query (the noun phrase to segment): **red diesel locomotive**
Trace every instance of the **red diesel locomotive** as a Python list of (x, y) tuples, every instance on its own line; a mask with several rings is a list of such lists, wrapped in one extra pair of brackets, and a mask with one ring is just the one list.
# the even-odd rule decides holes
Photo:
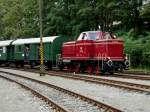
[(106, 32), (98, 31), (87, 31), (89, 32), (85, 32), (81, 33), (77, 40), (78, 41), (73, 41), (64, 43), (62, 47), (62, 51), (61, 58), (59, 61), (59, 65), (60, 69), (66, 68), (67, 69), (72, 72), (78, 72), (99, 73), (103, 73), (107, 72), (112, 73), (115, 71), (126, 69), (129, 67), (129, 63), (123, 52), (124, 48), (123, 44), (124, 44), (123, 40), (119, 39), (116, 39), (115, 36), (112, 35)]

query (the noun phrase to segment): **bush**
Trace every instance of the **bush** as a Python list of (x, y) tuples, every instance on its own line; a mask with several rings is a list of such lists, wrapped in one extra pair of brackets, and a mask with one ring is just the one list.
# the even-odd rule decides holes
[(140, 35), (135, 37), (136, 36), (131, 35), (130, 31), (129, 33), (121, 33), (124, 34), (120, 36), (123, 37), (123, 38), (125, 42), (125, 54), (128, 54), (130, 58), (131, 64), (132, 67), (135, 68), (143, 68), (147, 67), (150, 68), (150, 33), (147, 33), (147, 36)]

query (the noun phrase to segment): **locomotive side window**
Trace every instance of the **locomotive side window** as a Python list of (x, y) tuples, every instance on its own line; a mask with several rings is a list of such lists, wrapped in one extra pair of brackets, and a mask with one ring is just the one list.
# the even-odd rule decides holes
[(95, 40), (108, 39), (114, 39), (115, 37), (115, 36), (107, 32), (97, 31), (93, 31), (91, 32), (90, 30), (89, 32), (85, 32), (81, 33), (77, 40)]
[(83, 34), (85, 33), (81, 33), (77, 40), (84, 40), (84, 35)]
[(83, 33), (82, 38), (82, 40), (87, 40), (87, 34), (85, 33)]

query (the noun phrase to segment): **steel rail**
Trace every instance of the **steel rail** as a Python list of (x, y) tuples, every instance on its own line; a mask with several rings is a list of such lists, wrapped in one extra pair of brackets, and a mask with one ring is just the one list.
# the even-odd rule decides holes
[[(81, 80), (94, 83), (98, 84), (102, 84), (110, 86), (112, 86), (128, 90), (133, 91), (143, 92), (150, 93), (150, 86), (141, 84), (130, 83), (130, 82), (119, 81), (108, 79), (100, 78), (102, 77), (97, 78), (90, 76), (72, 75), (71, 73), (67, 73), (56, 71), (47, 71), (47, 74), (51, 75), (56, 76), (67, 78), (69, 78), (77, 80)], [(39, 71), (35, 69), (28, 69), (28, 71), (38, 73), (39, 73)], [(26, 69), (20, 69), (23, 71), (27, 71)], [(17, 70), (16, 68), (15, 70)], [(66, 74), (68, 75), (65, 75)]]
[(15, 83), (19, 85), (23, 88), (27, 90), (33, 92), (31, 93), (45, 101), (48, 105), (49, 103), (49, 105), (54, 111), (59, 112), (68, 112), (68, 110), (63, 107), (59, 105), (51, 99), (50, 99), (46, 96), (41, 94), (37, 91), (27, 86), (22, 83), (19, 82), (7, 77), (0, 75), (0, 77), (4, 79)]
[(57, 76), (67, 78), (78, 80), (81, 80), (94, 83), (98, 84), (102, 84), (110, 86), (112, 86), (125, 89), (127, 90), (134, 91), (143, 92), (150, 93), (150, 86), (141, 84), (130, 83), (130, 82), (119, 81), (108, 79), (101, 78), (99, 77), (100, 78), (91, 77), (87, 76), (75, 75), (69, 73), (68, 75), (62, 74), (63, 73), (59, 74), (58, 72), (49, 72), (48, 74), (53, 76)]
[(150, 80), (150, 76), (148, 75), (137, 75), (136, 73), (132, 74), (134, 73), (130, 74), (124, 73), (115, 73), (115, 75), (114, 73), (115, 77), (125, 78), (132, 79), (145, 80)]
[(150, 75), (150, 72), (148, 71), (123, 71), (124, 74), (131, 74), (144, 75)]
[(106, 112), (122, 112), (122, 111), (113, 107), (109, 105), (105, 104), (93, 99), (86, 96), (82, 95), (78, 93), (76, 93), (72, 91), (62, 88), (52, 84), (46, 83), (48, 82), (41, 81), (31, 78), (24, 76), (23, 76), (9, 72), (4, 71), (0, 71), (0, 72), (12, 75), (18, 77), (27, 79), (32, 81), (37, 82), (41, 84), (46, 85), (49, 87), (53, 88), (60, 91), (72, 96), (77, 97), (75, 98), (80, 98), (82, 100), (87, 102), (88, 103), (94, 105), (92, 106), (96, 106), (101, 109), (102, 109)]
[[(124, 78), (131, 79), (144, 80), (148, 80), (149, 82), (150, 78), (150, 75), (137, 75), (136, 73), (132, 74), (134, 73), (130, 74), (128, 74), (124, 72), (122, 73), (116, 73), (113, 75), (106, 75), (109, 77), (115, 77)], [(40, 71), (36, 69), (24, 68), (19, 68), (20, 70), (25, 71), (27, 70), (32, 72), (36, 72), (40, 73)], [(53, 70), (54, 73), (55, 72), (62, 73), (63, 74), (65, 72), (61, 72), (59, 71)], [(2, 68), (12, 69), (12, 67), (4, 67)], [(18, 70), (18, 67), (17, 69), (13, 67), (13, 69)], [(48, 70), (45, 72), (52, 72), (52, 71), (48, 71)]]

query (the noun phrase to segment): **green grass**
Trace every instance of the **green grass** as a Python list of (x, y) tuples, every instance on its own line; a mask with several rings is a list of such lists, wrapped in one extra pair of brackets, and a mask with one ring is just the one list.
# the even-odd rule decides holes
[(150, 72), (150, 68), (129, 68), (128, 72), (129, 71), (136, 71), (139, 72), (137, 71), (146, 72)]

